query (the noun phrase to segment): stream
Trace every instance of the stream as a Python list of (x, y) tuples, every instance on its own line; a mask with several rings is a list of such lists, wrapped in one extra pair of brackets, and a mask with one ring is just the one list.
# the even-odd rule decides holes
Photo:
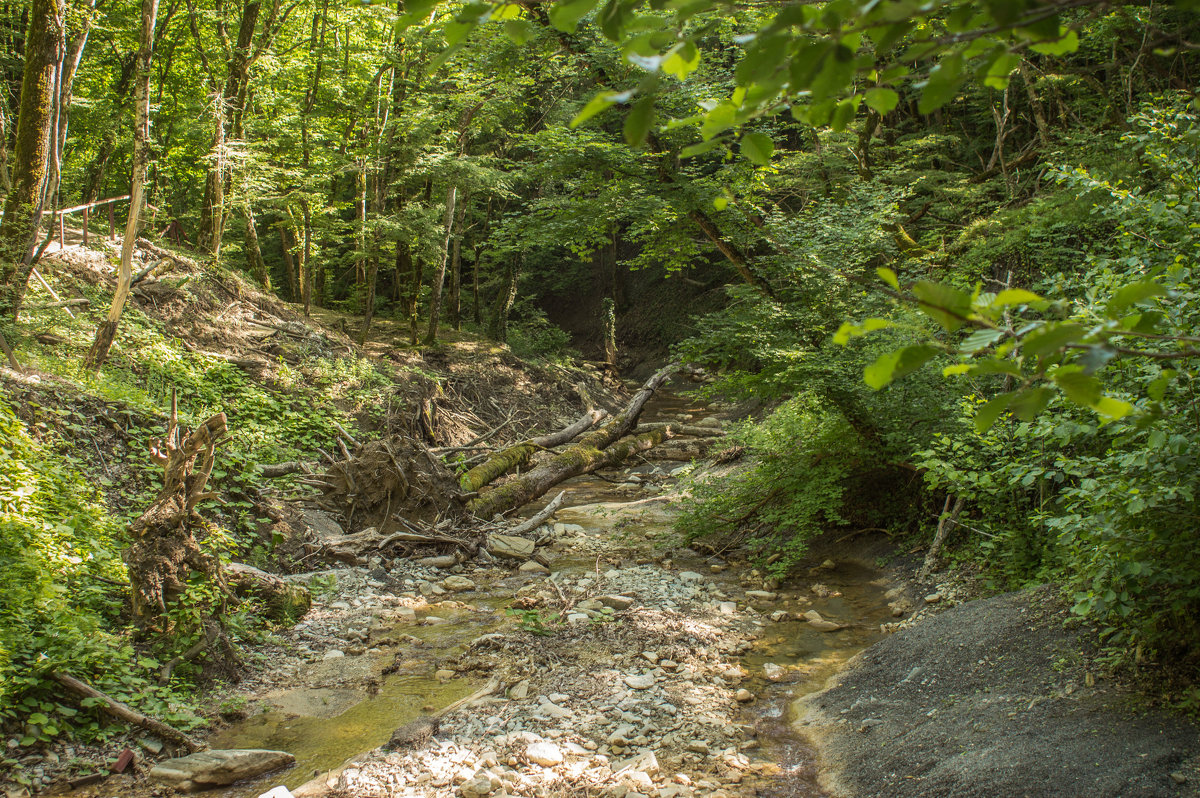
[[(725, 722), (742, 726), (755, 742), (741, 746), (748, 758), (772, 764), (753, 795), (820, 796), (815, 752), (796, 727), (793, 704), (804, 695), (822, 688), (850, 657), (879, 638), (879, 625), (891, 619), (885, 576), (873, 564), (850, 557), (827, 563), (786, 584), (770, 602), (753, 610), (742, 602), (751, 574), (748, 564), (676, 549), (667, 562), (645, 544), (669, 533), (675, 512), (669, 492), (674, 479), (663, 476), (681, 464), (661, 461), (640, 463), (614, 475), (577, 477), (559, 486), (567, 495), (553, 522), (582, 527), (579, 537), (589, 543), (552, 554), (551, 579), (563, 584), (601, 579), (601, 571), (617, 562), (704, 578), (703, 589), (732, 600), (721, 603), (716, 617), (736, 611), (738, 628), (748, 639), (730, 659), (746, 676), (731, 681), (755, 694), (751, 703), (734, 703), (725, 692)], [(434, 596), (414, 595), (410, 587), (391, 586), (394, 592), (405, 592), (414, 611), (397, 624), (394, 615), (382, 610), (372, 615), (369, 651), (330, 658), (312, 655), (279, 673), (274, 685), (251, 686), (243, 717), (209, 736), (211, 748), (263, 748), (287, 751), (297, 757), (294, 768), (203, 794), (225, 798), (255, 798), (278, 784), (292, 789), (360, 754), (383, 745), (396, 728), (475, 692), (485, 680), (438, 670), (465, 654), (481, 636), (515, 630), (523, 619), (508, 610), (517, 594), (547, 577), (508, 569), (491, 579), (480, 578), (478, 590)], [(643, 421), (699, 421), (713, 412), (703, 404), (666, 393), (651, 400), (643, 415)], [(335, 623), (339, 614), (375, 611), (375, 599), (321, 599), (297, 629)], [(818, 631), (801, 614), (811, 610), (847, 626), (837, 631)], [(107, 797), (112, 788), (101, 785), (66, 794)], [(574, 698), (561, 694), (553, 699), (565, 706)], [(392, 608), (387, 597), (378, 598), (381, 610)], [(690, 623), (688, 604), (676, 609)], [(444, 794), (455, 787), (433, 783)], [(778, 665), (773, 681), (764, 675)], [(496, 652), (498, 669), (506, 653)], [(625, 749), (609, 751), (614, 760)], [(599, 740), (601, 753), (611, 748)], [(676, 605), (664, 599), (665, 610)]]

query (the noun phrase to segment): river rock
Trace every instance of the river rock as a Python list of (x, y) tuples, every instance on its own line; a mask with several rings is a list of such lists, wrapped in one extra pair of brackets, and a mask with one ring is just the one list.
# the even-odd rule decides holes
[(771, 591), (759, 590), (749, 590), (744, 594), (749, 598), (764, 601), (773, 601), (777, 598), (777, 594)]
[(529, 560), (522, 564), (518, 570), (524, 573), (533, 573), (547, 575), (551, 573), (550, 569), (535, 560)]
[(823, 620), (821, 615), (815, 610), (810, 610), (803, 613), (803, 618), (811, 622), (814, 621), (819, 621)]
[(732, 615), (736, 613), (737, 606), (735, 602), (725, 601), (727, 602), (719, 602), (718, 608), (721, 613), (727, 615)]
[(625, 684), (632, 689), (639, 690), (644, 690), (652, 687), (655, 683), (655, 677), (651, 674), (628, 675), (624, 679)]
[(741, 703), (748, 703), (754, 700), (754, 696), (748, 689), (742, 688), (737, 690), (734, 696), (735, 700)]
[(785, 676), (786, 672), (784, 668), (777, 664), (773, 663), (765, 663), (763, 666), (763, 671), (766, 678), (771, 681), (779, 681)]
[(339, 649), (331, 649), (326, 651), (323, 656), (323, 660), (329, 660), (343, 658), (345, 657), (345, 652)]
[(438, 556), (428, 557), (417, 560), (417, 563), (424, 566), (443, 569), (450, 568), (457, 564), (457, 560), (454, 556), (448, 555)]
[(809, 626), (818, 630), (827, 632), (836, 631), (845, 628), (840, 624), (822, 619), (813, 619), (808, 622)]
[(562, 763), (564, 758), (560, 748), (556, 744), (549, 742), (538, 742), (529, 745), (526, 751), (526, 755), (529, 760), (544, 767), (553, 767)]
[(442, 580), (441, 585), (451, 592), (458, 592), (471, 591), (476, 589), (476, 585), (471, 579), (461, 576), (456, 575), (449, 576)]
[(532, 556), (535, 550), (535, 542), (529, 539), (517, 536), (497, 534), (492, 533), (488, 538), (487, 547), (494, 556), (506, 557), (516, 559), (527, 559)]
[(612, 772), (617, 773), (622, 771), (642, 773), (652, 777), (660, 774), (661, 768), (654, 751), (647, 751), (636, 756), (612, 766)]
[(216, 749), (164, 761), (155, 766), (150, 773), (150, 779), (167, 784), (182, 792), (190, 792), (208, 787), (227, 785), (239, 780), (253, 777), (295, 763), (295, 757), (287, 752), (262, 749)]
[(605, 595), (595, 598), (599, 603), (614, 610), (620, 611), (628, 609), (634, 604), (634, 599), (625, 596), (617, 595)]
[(281, 785), (273, 788), (267, 792), (259, 795), (258, 798), (294, 798), (293, 793), (285, 786)]
[(519, 682), (509, 690), (509, 698), (520, 701), (528, 698), (530, 687), (530, 679), (524, 679)]
[(692, 571), (684, 571), (679, 574), (680, 581), (689, 582), (701, 582), (705, 579), (702, 574)]

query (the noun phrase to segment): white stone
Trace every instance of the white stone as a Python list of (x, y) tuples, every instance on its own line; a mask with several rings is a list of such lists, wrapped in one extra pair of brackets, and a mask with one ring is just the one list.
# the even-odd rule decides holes
[(331, 660), (345, 657), (345, 652), (339, 649), (331, 649), (326, 651), (323, 657), (323, 660)]
[(539, 742), (529, 745), (526, 751), (526, 755), (529, 760), (544, 767), (553, 767), (562, 763), (564, 758), (561, 750), (556, 744), (548, 742)]
[(631, 675), (624, 677), (625, 684), (631, 688), (637, 690), (643, 690), (652, 687), (655, 683), (655, 677), (651, 674), (639, 674), (637, 675)]
[(785, 676), (786, 672), (784, 668), (777, 664), (773, 663), (764, 663), (763, 668), (764, 674), (769, 681), (779, 681)]
[(700, 582), (704, 580), (704, 576), (702, 574), (692, 571), (684, 571), (679, 574), (679, 579), (685, 582)]

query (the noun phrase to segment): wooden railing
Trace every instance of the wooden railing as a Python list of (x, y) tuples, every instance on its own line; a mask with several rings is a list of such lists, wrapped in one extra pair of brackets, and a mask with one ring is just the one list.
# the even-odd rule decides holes
[(114, 214), (114, 207), (117, 202), (130, 200), (130, 195), (109, 198), (90, 203), (59, 209), (55, 212), (57, 219), (58, 239), (61, 245), (65, 245), (64, 217), (68, 214), (82, 212), (83, 217), (82, 226), (82, 237), (83, 245), (87, 246), (89, 238), (90, 209), (107, 205), (107, 211), (109, 227), (109, 240), (116, 240), (116, 228)]

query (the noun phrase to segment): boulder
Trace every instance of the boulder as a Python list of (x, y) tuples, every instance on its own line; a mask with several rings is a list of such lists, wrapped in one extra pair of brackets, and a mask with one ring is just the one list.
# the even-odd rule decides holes
[(262, 749), (217, 749), (192, 754), (184, 757), (164, 761), (155, 766), (150, 773), (151, 780), (167, 784), (181, 792), (190, 792), (210, 787), (227, 785), (243, 779), (251, 778), (295, 763), (295, 757), (287, 752)]
[(527, 559), (532, 556), (535, 550), (535, 544), (532, 540), (517, 536), (497, 534), (488, 535), (487, 548), (490, 553), (496, 556), (517, 559)]
[(632, 689), (639, 690), (643, 690), (652, 687), (655, 683), (655, 678), (653, 674), (639, 674), (637, 675), (631, 675), (624, 677), (625, 684)]

